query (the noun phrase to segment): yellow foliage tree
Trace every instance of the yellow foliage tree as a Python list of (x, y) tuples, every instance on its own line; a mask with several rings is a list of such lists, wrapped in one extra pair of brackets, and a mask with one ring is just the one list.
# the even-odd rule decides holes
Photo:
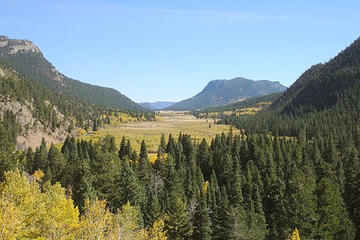
[(43, 177), (45, 176), (43, 175), (45, 175), (41, 169), (39, 169), (35, 171), (32, 176), (37, 180), (35, 181), (41, 182)]
[(46, 230), (44, 236), (49, 239), (72, 239), (76, 237), (75, 233), (79, 226), (79, 214), (78, 210), (74, 206), (72, 199), (66, 199), (65, 195), (65, 191), (58, 182), (54, 185), (52, 185), (48, 182), (43, 186), (44, 192), (43, 194), (45, 199), (45, 209), (47, 209), (47, 214), (45, 214), (45, 223), (43, 227)]
[(21, 223), (20, 213), (18, 208), (16, 208), (15, 204), (4, 196), (2, 196), (0, 200), (0, 239), (7, 239), (11, 240), (16, 239), (16, 236), (18, 236), (22, 228)]
[(286, 240), (300, 240), (299, 232), (297, 228), (295, 228), (296, 229), (292, 232), (291, 236)]
[(130, 240), (140, 239), (141, 240), (167, 240), (163, 219), (157, 220), (149, 232), (141, 228), (141, 215), (137, 207), (131, 206), (129, 202), (123, 205), (121, 210), (116, 214), (112, 214), (106, 207), (106, 201), (97, 199), (91, 202), (88, 200), (85, 202), (84, 213), (79, 221), (79, 211), (74, 205), (72, 199), (66, 197), (65, 190), (61, 187), (59, 183), (52, 185), (48, 182), (42, 184), (42, 190), (39, 185), (44, 173), (39, 172), (34, 176), (27, 176), (17, 171), (5, 172), (5, 181), (0, 183), (0, 239), (6, 239), (10, 240), (21, 239), (35, 239), (39, 240), (52, 239), (69, 240), (73, 239), (94, 240), (99, 240), (106, 239), (113, 240), (117, 239)]
[(79, 233), (80, 233), (81, 239), (88, 240), (93, 240), (112, 239), (108, 236), (112, 233), (113, 226), (112, 228), (113, 222), (113, 214), (106, 209), (106, 200), (99, 200), (97, 199), (93, 201), (86, 200), (85, 205), (85, 209), (84, 214), (81, 218)]
[(133, 240), (136, 239), (147, 239), (147, 234), (146, 232), (141, 230), (140, 219), (140, 214), (139, 210), (135, 207), (131, 206), (129, 202), (127, 202), (127, 203), (123, 205), (121, 211), (118, 212), (114, 217), (114, 235), (115, 239)]
[(150, 232), (150, 239), (153, 240), (167, 240), (168, 238), (166, 234), (164, 219), (161, 218), (157, 220), (153, 223), (153, 226)]
[(33, 181), (34, 177), (29, 178), (17, 171), (16, 172), (10, 171), (5, 174), (5, 181), (0, 184), (0, 212), (2, 215), (0, 218), (0, 239), (74, 239), (74, 234), (77, 227), (78, 218), (79, 214), (78, 210), (74, 207), (71, 199), (67, 199), (60, 185), (54, 185), (46, 184), (42, 193), (37, 182)]

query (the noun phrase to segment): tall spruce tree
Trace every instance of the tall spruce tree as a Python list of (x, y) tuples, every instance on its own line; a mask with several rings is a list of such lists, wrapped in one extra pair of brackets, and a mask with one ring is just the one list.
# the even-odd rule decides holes
[(165, 219), (165, 228), (169, 237), (169, 239), (179, 240), (183, 240), (188, 239), (191, 237), (193, 231), (191, 226), (189, 220), (186, 208), (186, 203), (182, 200), (180, 196), (172, 196), (169, 202), (167, 211), (167, 216)]
[(193, 233), (192, 237), (194, 240), (198, 239), (209, 240), (211, 239), (211, 231), (210, 220), (208, 210), (205, 199), (205, 197), (202, 190), (200, 190), (199, 193), (199, 197), (198, 197), (194, 215), (193, 218)]

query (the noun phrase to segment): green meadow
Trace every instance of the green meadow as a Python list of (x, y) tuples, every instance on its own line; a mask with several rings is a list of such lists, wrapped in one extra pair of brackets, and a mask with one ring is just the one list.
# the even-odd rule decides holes
[[(81, 136), (80, 139), (96, 141), (108, 134), (114, 136), (118, 147), (123, 136), (130, 140), (133, 148), (139, 150), (142, 139), (145, 140), (150, 153), (154, 153), (157, 151), (162, 134), (164, 134), (166, 139), (171, 133), (176, 139), (181, 131), (182, 134), (190, 134), (193, 140), (199, 142), (204, 138), (209, 141), (217, 134), (229, 131), (229, 125), (214, 124), (214, 120), (206, 119), (197, 119), (193, 116), (185, 112), (167, 111), (160, 111), (155, 121), (138, 121), (122, 123), (120, 122), (115, 122), (95, 132), (90, 132)], [(235, 133), (239, 131), (234, 129)]]

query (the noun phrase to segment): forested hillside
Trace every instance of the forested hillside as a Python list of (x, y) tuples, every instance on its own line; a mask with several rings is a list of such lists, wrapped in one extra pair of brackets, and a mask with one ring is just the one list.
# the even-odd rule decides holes
[(64, 94), (79, 100), (85, 101), (91, 104), (120, 109), (122, 111), (126, 111), (130, 110), (137, 111), (147, 111), (145, 109), (114, 89), (92, 85), (69, 78), (58, 72), (55, 68), (43, 55), (39, 48), (31, 42), (27, 40), (18, 40), (10, 39), (5, 36), (0, 36), (0, 60), (1, 60), (21, 74), (26, 76), (30, 80), (35, 82), (42, 86), (50, 89), (58, 93)]
[(222, 106), (215, 107), (211, 107), (203, 110), (196, 111), (192, 111), (192, 115), (196, 116), (198, 118), (205, 118), (222, 119), (226, 116), (233, 115), (237, 116), (242, 115), (253, 115), (262, 110), (267, 108), (283, 94), (280, 91), (279, 93), (275, 93), (259, 97), (255, 97), (247, 99), (226, 105)]
[[(18, 148), (23, 148), (29, 146), (39, 146), (42, 137), (46, 138), (47, 142), (62, 142), (68, 134), (77, 134), (76, 128), (82, 128), (86, 130), (95, 130), (105, 124), (109, 123), (109, 117), (120, 110), (89, 104), (84, 102), (55, 92), (38, 84), (33, 82), (10, 67), (5, 62), (0, 62), (0, 119), (6, 122), (6, 128), (11, 130), (11, 138)], [(150, 112), (131, 112), (131, 114), (139, 118), (144, 118), (150, 120), (154, 119), (154, 114)]]
[[(360, 215), (357, 209), (360, 204), (360, 163), (359, 159), (360, 127), (360, 63), (360, 38), (333, 59), (322, 65), (316, 65), (307, 71), (269, 108), (253, 116), (236, 116), (235, 114), (228, 116), (223, 115), (221, 122), (231, 124), (245, 131), (249, 134), (270, 133), (291, 139), (295, 137), (312, 146), (305, 147), (300, 154), (302, 158), (311, 158), (314, 170), (317, 176), (315, 191), (310, 193), (316, 196), (316, 207), (322, 209), (320, 217), (317, 221), (331, 221), (328, 226), (345, 217), (327, 217), (322, 214), (329, 214), (331, 208), (335, 212), (341, 209), (346, 212), (356, 229), (356, 239), (360, 239)], [(332, 227), (321, 229), (329, 234), (315, 237), (313, 239), (355, 239), (343, 232), (336, 235), (329, 230), (343, 224), (339, 222)], [(326, 192), (326, 184), (332, 189), (328, 196), (333, 196), (332, 203), (326, 201), (324, 197), (317, 195)], [(309, 153), (304, 149), (312, 149), (318, 153)], [(294, 165), (297, 156), (291, 156), (291, 160)], [(340, 205), (338, 207), (330, 206), (336, 202)], [(309, 171), (300, 166), (301, 171)], [(306, 204), (312, 204), (307, 199)], [(351, 229), (350, 225), (346, 229)]]

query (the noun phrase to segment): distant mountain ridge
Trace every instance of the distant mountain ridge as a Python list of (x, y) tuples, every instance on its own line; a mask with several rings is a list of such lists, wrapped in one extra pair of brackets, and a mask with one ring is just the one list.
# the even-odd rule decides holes
[(141, 102), (138, 104), (145, 108), (152, 110), (161, 110), (166, 108), (176, 103), (177, 102), (161, 101), (158, 101), (154, 102)]
[(273, 93), (285, 91), (287, 88), (278, 82), (263, 80), (256, 81), (244, 78), (239, 77), (229, 80), (216, 80), (210, 81), (204, 89), (199, 93), (193, 97), (179, 102), (165, 109), (174, 110), (195, 110), (218, 106), (226, 105), (235, 102), (249, 98), (261, 96)]
[(108, 107), (118, 108), (123, 111), (133, 110), (138, 111), (145, 111), (145, 109), (121, 93), (114, 89), (97, 86), (81, 82), (67, 77), (55, 69), (55, 68), (43, 55), (39, 48), (29, 40), (20, 40), (10, 39), (5, 36), (0, 36), (0, 60), (1, 60), (21, 74), (25, 75), (26, 77), (35, 82), (56, 92), (64, 94), (87, 102), (93, 104)]

